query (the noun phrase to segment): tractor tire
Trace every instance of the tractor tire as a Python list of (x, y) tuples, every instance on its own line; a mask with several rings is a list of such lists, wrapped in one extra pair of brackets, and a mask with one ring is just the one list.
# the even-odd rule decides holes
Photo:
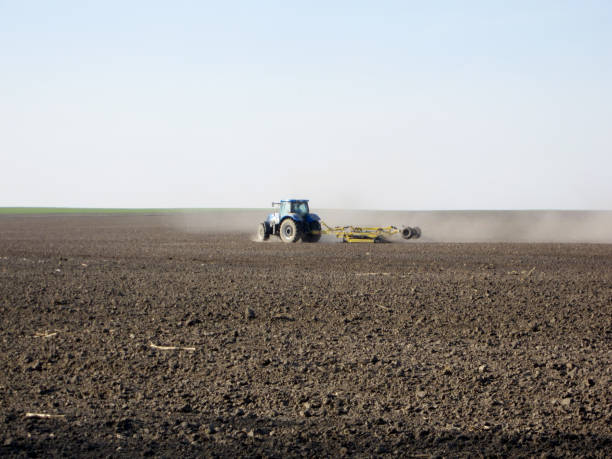
[(413, 238), (417, 239), (421, 237), (421, 229), (418, 227), (414, 227), (413, 230), (414, 233)]
[(306, 234), (304, 234), (302, 238), (303, 242), (311, 243), (315, 243), (319, 241), (321, 238), (321, 226), (319, 222), (314, 222), (311, 226), (311, 230), (317, 232), (315, 233), (311, 232)]
[(307, 243), (315, 243), (319, 242), (320, 238), (321, 238), (321, 234), (315, 234), (310, 233), (303, 235), (302, 240)]
[(290, 218), (286, 218), (281, 224), (280, 229), (280, 237), (283, 242), (288, 243), (295, 243), (300, 239), (302, 235), (300, 229), (294, 220)]
[(267, 226), (265, 223), (261, 223), (258, 227), (257, 235), (257, 239), (260, 241), (265, 241), (269, 239), (269, 234), (267, 230)]

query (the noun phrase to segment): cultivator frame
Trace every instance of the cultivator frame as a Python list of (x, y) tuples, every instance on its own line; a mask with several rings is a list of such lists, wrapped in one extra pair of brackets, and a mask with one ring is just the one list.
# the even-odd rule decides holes
[(405, 227), (399, 230), (396, 226), (376, 227), (338, 226), (331, 227), (321, 220), (322, 227), (321, 234), (332, 234), (346, 243), (384, 243), (389, 242), (386, 237), (400, 234), (404, 239), (419, 238), (421, 234), (420, 228), (416, 227)]

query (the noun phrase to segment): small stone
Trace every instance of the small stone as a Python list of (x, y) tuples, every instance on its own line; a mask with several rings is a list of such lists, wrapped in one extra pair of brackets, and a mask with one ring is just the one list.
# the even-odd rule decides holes
[(255, 318), (256, 316), (255, 312), (252, 308), (248, 307), (247, 307), (245, 311), (245, 317), (247, 320), (251, 320)]
[(248, 431), (247, 436), (251, 438), (253, 438), (255, 435), (255, 433), (253, 429), (252, 429)]
[(565, 398), (561, 400), (560, 404), (564, 407), (569, 407), (572, 401), (572, 399), (570, 398)]
[(3, 446), (11, 446), (13, 443), (13, 439), (11, 437), (7, 437), (9, 438), (6, 438), (3, 444), (5, 445)]
[(427, 395), (425, 391), (421, 390), (417, 390), (415, 394), (418, 398), (423, 398)]
[(483, 373), (487, 370), (487, 366), (488, 365), (484, 364), (478, 367), (478, 369), (479, 373)]

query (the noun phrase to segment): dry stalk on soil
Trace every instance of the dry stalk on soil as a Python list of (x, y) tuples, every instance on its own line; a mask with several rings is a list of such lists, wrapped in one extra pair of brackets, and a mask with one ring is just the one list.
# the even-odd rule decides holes
[(42, 337), (43, 338), (49, 338), (54, 336), (58, 334), (58, 332), (49, 333), (45, 332), (38, 332), (33, 336), (36, 338)]
[(44, 413), (39, 413), (27, 412), (25, 415), (26, 418), (30, 418), (51, 419), (64, 419), (66, 415), (60, 415)]
[(150, 347), (158, 350), (181, 350), (190, 351), (194, 351), (197, 349), (194, 347), (188, 347), (168, 346), (162, 346), (156, 345), (152, 343), (148, 343)]

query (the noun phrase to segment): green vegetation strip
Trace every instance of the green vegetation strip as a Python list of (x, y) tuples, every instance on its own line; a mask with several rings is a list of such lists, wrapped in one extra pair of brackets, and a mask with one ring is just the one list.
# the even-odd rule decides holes
[(141, 208), (137, 209), (127, 208), (73, 208), (51, 207), (0, 207), (0, 215), (31, 214), (126, 214), (177, 213), (207, 212), (220, 211), (241, 211), (260, 210), (262, 209), (229, 208)]

